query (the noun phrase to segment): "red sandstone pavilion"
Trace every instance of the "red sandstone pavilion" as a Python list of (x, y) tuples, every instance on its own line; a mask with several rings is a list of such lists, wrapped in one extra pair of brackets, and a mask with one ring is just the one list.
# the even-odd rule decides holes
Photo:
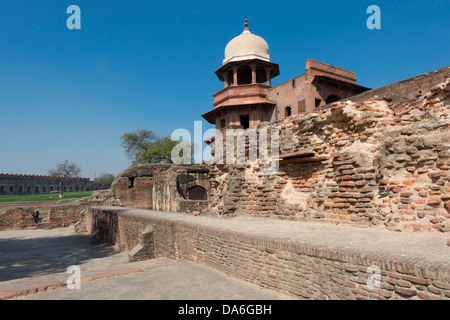
[[(273, 87), (271, 85), (271, 80), (280, 74), (279, 66), (271, 61), (269, 46), (264, 39), (250, 32), (246, 18), (243, 32), (228, 43), (225, 49), (225, 56), (221, 67), (215, 71), (219, 80), (224, 82), (224, 88), (213, 95), (214, 99), (214, 109), (202, 115), (209, 123), (214, 124), (220, 130), (241, 128), (246, 129), (257, 125), (265, 121), (271, 122), (285, 118), (295, 114), (312, 112), (315, 108), (355, 95), (370, 89), (357, 85), (355, 73), (327, 64), (310, 59), (306, 60), (306, 73)], [(209, 144), (212, 140), (205, 141)]]

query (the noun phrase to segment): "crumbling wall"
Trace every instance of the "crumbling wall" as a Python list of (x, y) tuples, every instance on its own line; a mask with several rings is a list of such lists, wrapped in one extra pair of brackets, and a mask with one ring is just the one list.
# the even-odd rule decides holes
[[(263, 164), (259, 161), (242, 165), (214, 165), (211, 173), (214, 178), (210, 209), (212, 214), (243, 214), (301, 220), (315, 220), (333, 222), (344, 222), (383, 226), (393, 230), (435, 230), (446, 231), (450, 229), (450, 185), (449, 181), (450, 117), (449, 111), (450, 79), (413, 99), (392, 95), (371, 97), (364, 101), (356, 103), (350, 100), (340, 101), (305, 115), (296, 115), (282, 121), (259, 125), (256, 130), (278, 129), (280, 134), (280, 160), (278, 173), (270, 175), (260, 174)], [(310, 151), (314, 156), (296, 161), (283, 161), (283, 154)]]
[(30, 225), (35, 225), (34, 219), (32, 215), (34, 210), (33, 208), (25, 207), (10, 207), (6, 208), (0, 209), (0, 230), (18, 230)]
[(201, 186), (208, 195), (211, 191), (210, 177), (209, 174), (210, 167), (206, 165), (184, 165), (162, 164), (141, 164), (127, 169), (118, 175), (113, 182), (111, 189), (114, 198), (118, 206), (142, 208), (164, 211), (179, 212), (179, 211), (192, 213), (194, 211), (204, 212), (208, 206), (208, 198), (203, 202), (194, 202), (188, 199), (188, 193), (191, 188), (195, 186)]

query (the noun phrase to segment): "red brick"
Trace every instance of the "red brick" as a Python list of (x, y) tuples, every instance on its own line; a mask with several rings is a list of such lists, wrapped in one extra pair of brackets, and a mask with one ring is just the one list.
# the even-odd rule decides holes
[(448, 201), (444, 203), (444, 206), (448, 213), (450, 214), (450, 201)]
[(94, 275), (94, 279), (100, 279), (109, 277), (113, 277), (118, 275), (117, 271), (110, 271), (112, 272), (107, 272), (96, 274)]
[(141, 272), (144, 270), (140, 268), (128, 268), (130, 269), (120, 270), (116, 273), (120, 276), (123, 275), (124, 275), (140, 272)]
[(409, 296), (413, 296), (417, 294), (416, 290), (409, 289), (396, 286), (395, 289), (396, 292), (401, 294), (404, 295)]
[(437, 205), (441, 203), (441, 199), (438, 197), (429, 197), (427, 203), (430, 205)]
[(423, 285), (429, 285), (430, 283), (430, 281), (426, 279), (415, 277), (414, 276), (402, 275), (401, 278), (410, 282)]
[(448, 283), (446, 283), (438, 281), (433, 281), (433, 285), (439, 288), (447, 290), (450, 290), (450, 284)]
[(358, 286), (354, 283), (349, 281), (345, 281), (347, 282), (344, 282), (344, 286), (352, 288), (356, 288)]
[(423, 292), (418, 292), (418, 296), (423, 300), (440, 300), (440, 297), (435, 295)]
[(379, 291), (378, 289), (378, 294), (383, 297), (388, 298), (390, 298), (392, 296), (392, 292), (387, 290), (381, 289)]
[(401, 192), (400, 196), (403, 197), (411, 197), (413, 194), (413, 192)]
[(0, 300), (9, 299), (15, 296), (15, 292), (8, 290), (3, 290), (1, 291), (0, 292)]

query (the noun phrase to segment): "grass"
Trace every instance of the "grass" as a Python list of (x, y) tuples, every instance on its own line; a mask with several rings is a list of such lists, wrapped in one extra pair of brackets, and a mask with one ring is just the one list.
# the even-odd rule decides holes
[(40, 217), (47, 216), (49, 212), (49, 208), (42, 208), (38, 209), (40, 210)]
[[(51, 194), (45, 194), (16, 196), (0, 197), (0, 202), (13, 202), (34, 201), (55, 201), (60, 200), (59, 195), (59, 193), (53, 193)], [(63, 199), (78, 198), (86, 197), (92, 195), (92, 191), (85, 191), (81, 192), (67, 192), (63, 193)]]

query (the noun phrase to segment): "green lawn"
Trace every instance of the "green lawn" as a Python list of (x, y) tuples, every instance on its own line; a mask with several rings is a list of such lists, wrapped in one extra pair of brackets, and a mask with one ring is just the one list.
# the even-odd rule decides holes
[[(60, 200), (59, 195), (59, 193), (53, 193), (51, 194), (28, 195), (18, 196), (0, 197), (0, 202), (12, 202), (33, 201), (55, 201)], [(63, 199), (76, 198), (80, 198), (90, 196), (92, 195), (92, 191), (85, 191), (83, 192), (67, 192), (63, 193)]]

